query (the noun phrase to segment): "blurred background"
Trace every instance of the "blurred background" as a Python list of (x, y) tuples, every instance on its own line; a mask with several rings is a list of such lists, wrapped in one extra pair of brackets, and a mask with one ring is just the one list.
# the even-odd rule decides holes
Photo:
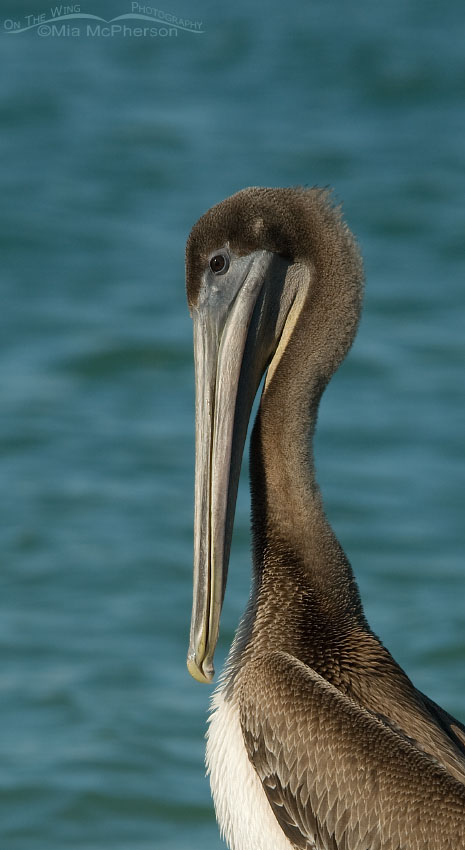
[[(263, 12), (244, 0), (227, 5), (179, 0), (162, 11), (197, 24), (152, 35), (85, 35), (87, 20), (69, 19), (66, 26), (82, 28), (80, 36), (26, 25), (26, 16), (52, 16), (47, 3), (3, 0), (0, 23), (1, 198), (0, 203), (1, 296), (0, 419), (1, 480), (0, 569), (0, 830), (2, 850), (219, 850), (221, 846), (203, 767), (205, 717), (211, 690), (192, 681), (185, 668), (191, 600), (194, 435), (191, 325), (184, 297), (184, 244), (191, 226), (208, 207), (246, 185), (333, 185), (360, 243), (368, 275), (364, 315), (356, 344), (322, 401), (317, 440), (318, 473), (330, 519), (355, 568), (370, 623), (419, 687), (465, 721), (465, 461), (464, 457), (465, 263), (465, 18), (462, 0), (442, 4), (421, 0), (284, 3), (272, 0)], [(217, 665), (224, 657), (248, 595), (250, 570), (247, 467), (244, 463)], [(132, 11), (130, 2), (87, 0), (79, 11), (108, 19)]]

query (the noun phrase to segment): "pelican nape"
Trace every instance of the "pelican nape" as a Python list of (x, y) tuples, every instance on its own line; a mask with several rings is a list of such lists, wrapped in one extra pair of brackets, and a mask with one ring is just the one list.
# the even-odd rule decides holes
[(226, 579), (239, 473), (251, 406), (264, 372), (266, 377), (251, 440), (250, 461), (253, 543), (253, 578), (251, 595), (213, 701), (207, 745), (207, 762), (217, 815), (224, 836), (232, 850), (457, 850), (465, 847), (465, 727), (416, 689), (367, 624), (352, 569), (326, 518), (314, 473), (312, 441), (321, 394), (353, 342), (360, 316), (363, 284), (362, 263), (353, 237), (325, 190), (247, 188), (212, 208), (196, 223), (187, 242), (186, 275), (188, 301), (193, 318), (196, 380), (196, 449), (194, 593), (188, 668), (198, 681), (210, 681)]

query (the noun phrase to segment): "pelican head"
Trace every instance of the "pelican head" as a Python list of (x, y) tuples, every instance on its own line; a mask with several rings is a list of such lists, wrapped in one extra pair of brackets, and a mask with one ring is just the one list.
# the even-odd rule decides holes
[[(188, 239), (186, 255), (186, 278), (188, 302), (193, 320), (196, 393), (196, 446), (193, 607), (187, 667), (194, 678), (204, 683), (213, 680), (213, 657), (217, 640), (226, 580), (240, 468), (251, 408), (262, 377), (268, 368), (264, 394), (270, 391), (300, 315), (306, 312), (318, 313), (318, 323), (308, 322), (308, 333), (314, 337), (313, 360), (302, 358), (300, 369), (313, 370), (317, 398), (352, 343), (359, 317), (361, 297), (361, 266), (351, 235), (324, 190), (249, 188), (236, 194), (209, 210), (195, 225)], [(331, 285), (326, 279), (329, 258)]]

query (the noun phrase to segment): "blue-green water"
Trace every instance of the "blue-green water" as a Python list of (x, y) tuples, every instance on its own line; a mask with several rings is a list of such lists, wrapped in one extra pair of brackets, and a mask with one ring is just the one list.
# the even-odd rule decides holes
[[(4, 1), (0, 13), (1, 209), (0, 445), (2, 485), (0, 543), (0, 844), (3, 850), (220, 850), (220, 843), (203, 770), (203, 737), (209, 689), (189, 679), (185, 666), (191, 599), (193, 454), (193, 376), (190, 322), (184, 300), (183, 250), (191, 224), (211, 205), (245, 185), (333, 184), (362, 246), (367, 271), (366, 309), (357, 342), (322, 403), (317, 444), (318, 469), (328, 513), (354, 565), (370, 622), (417, 684), (448, 709), (465, 720), (465, 456), (465, 145), (465, 19), (462, 2), (373, 2), (284, 4), (273, 1), (262, 12), (243, 0), (222, 7), (210, 1), (166, 7), (165, 11), (202, 22), (203, 32), (161, 37), (39, 35), (37, 29), (13, 35), (3, 22), (50, 10), (46, 4)], [(225, 654), (248, 593), (249, 557), (247, 473), (244, 469), (217, 665)], [(108, 18), (130, 12), (130, 3), (89, 0), (80, 10)]]

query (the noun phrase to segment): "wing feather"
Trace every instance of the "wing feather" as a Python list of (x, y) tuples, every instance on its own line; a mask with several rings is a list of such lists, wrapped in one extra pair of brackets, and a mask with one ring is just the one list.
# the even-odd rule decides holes
[(277, 652), (249, 661), (242, 678), (240, 699), (241, 723), (248, 755), (260, 778), (274, 814), (293, 847), (305, 850), (457, 850), (465, 847), (465, 787), (434, 759), (417, 748), (414, 743), (342, 693), (313, 670), (286, 653)]

